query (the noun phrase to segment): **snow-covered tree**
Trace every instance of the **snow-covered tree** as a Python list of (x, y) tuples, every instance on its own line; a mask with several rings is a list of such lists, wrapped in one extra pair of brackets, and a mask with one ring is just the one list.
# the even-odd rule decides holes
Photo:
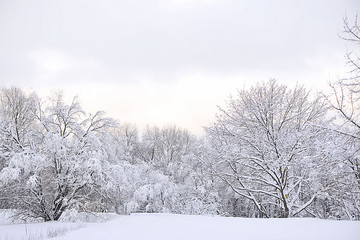
[(134, 164), (138, 161), (139, 143), (140, 139), (139, 141), (138, 131), (136, 126), (128, 123), (124, 123), (126, 124), (121, 124), (113, 133), (115, 141), (113, 145), (116, 149), (116, 152), (117, 160), (120, 160), (127, 161)]
[(104, 179), (103, 166), (107, 159), (107, 155), (101, 135), (106, 133), (107, 129), (115, 125), (115, 121), (104, 117), (102, 111), (92, 115), (85, 115), (76, 97), (69, 106), (65, 103), (61, 95), (57, 95), (52, 98), (47, 107), (37, 102), (38, 108), (32, 112), (37, 120), (34, 126), (31, 141), (35, 143), (30, 147), (17, 152), (9, 159), (9, 163), (0, 173), (0, 184), (6, 188), (8, 197), (20, 211), (21, 216), (27, 216), (49, 220), (58, 220), (65, 210), (73, 207), (83, 209), (95, 208), (90, 204), (100, 198), (95, 196), (101, 194), (101, 189)]
[(34, 103), (37, 97), (35, 93), (28, 95), (26, 94), (20, 89), (12, 87), (13, 88), (4, 88), (0, 90), (0, 134), (1, 138), (0, 145), (0, 171), (5, 166), (7, 161), (14, 153), (23, 151), (25, 149), (30, 147), (31, 143), (31, 136), (34, 125), (34, 117), (33, 113), (34, 107)]
[(191, 135), (188, 131), (173, 126), (171, 127), (166, 127), (161, 129), (157, 127), (147, 128), (142, 137), (141, 147), (140, 149), (139, 158), (146, 162), (147, 162), (154, 166), (158, 169), (161, 169), (165, 174), (170, 175), (177, 179), (182, 177), (179, 175), (181, 170), (177, 168), (181, 168), (180, 164), (185, 162), (181, 160), (191, 152), (192, 145), (195, 141), (195, 137)]
[(214, 174), (224, 181), (234, 192), (253, 203), (256, 208), (257, 212), (254, 216), (265, 217), (289, 217), (296, 216), (307, 208), (314, 200), (321, 190), (321, 186), (314, 186), (312, 180), (318, 173), (319, 160), (317, 146), (317, 130), (311, 125), (321, 120), (327, 108), (321, 98), (316, 96), (312, 100), (308, 92), (302, 86), (290, 89), (283, 85), (279, 85), (276, 81), (271, 80), (248, 90), (239, 91), (237, 98), (230, 98), (226, 109), (221, 109), (216, 122), (206, 130), (212, 149), (210, 158), (213, 163), (212, 167)]

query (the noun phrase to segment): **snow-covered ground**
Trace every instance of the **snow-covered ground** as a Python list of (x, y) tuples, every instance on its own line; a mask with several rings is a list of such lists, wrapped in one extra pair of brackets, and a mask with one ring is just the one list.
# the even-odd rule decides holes
[[(30, 224), (0, 225), (0, 239), (8, 240), (13, 239), (32, 239), (36, 240), (38, 238), (26, 238), (25, 229), (28, 233), (34, 231), (42, 232), (44, 237), (52, 237), (53, 240), (90, 240), (94, 239), (107, 240), (181, 240), (201, 240), (199, 239), (213, 240), (217, 239), (236, 240), (242, 239), (247, 240), (259, 239), (294, 240), (298, 239), (305, 240), (315, 239), (320, 240), (324, 239), (329, 240), (356, 240), (360, 239), (360, 222), (323, 220), (317, 219), (254, 219), (201, 216), (175, 215), (173, 214), (133, 214), (129, 216), (118, 216), (110, 221), (102, 223), (67, 223), (55, 222)], [(48, 236), (47, 233), (64, 227), (64, 232), (56, 236)]]
[(10, 217), (15, 213), (10, 210), (0, 210), (0, 240), (39, 240), (61, 236), (71, 231), (86, 227), (88, 223), (81, 222), (71, 223), (58, 222), (34, 223), (21, 223), (21, 221), (15, 221)]

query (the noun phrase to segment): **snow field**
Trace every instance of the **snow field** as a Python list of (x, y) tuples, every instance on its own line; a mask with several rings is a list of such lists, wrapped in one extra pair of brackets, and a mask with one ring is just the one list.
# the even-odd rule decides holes
[(40, 240), (44, 239), (63, 240), (166, 240), (218, 240), (222, 239), (231, 240), (258, 240), (262, 239), (273, 240), (343, 240), (358, 240), (360, 235), (360, 221), (341, 221), (304, 218), (278, 219), (261, 219), (241, 218), (210, 216), (179, 215), (173, 214), (146, 214), (116, 215), (111, 214), (106, 218), (110, 221), (97, 223), (93, 222), (89, 223), (79, 222), (72, 223), (58, 222), (33, 223), (29, 224), (11, 224), (5, 220), (4, 213), (0, 217), (0, 240)]
[(255, 219), (224, 217), (198, 216), (167, 214), (133, 214), (129, 216), (121, 216), (109, 222), (96, 224), (75, 231), (69, 232), (62, 236), (55, 238), (57, 240), (90, 240), (94, 239), (119, 240), (216, 240), (224, 239), (229, 240), (257, 240), (261, 239), (276, 240), (334, 240), (358, 240), (360, 236), (360, 222), (323, 220), (317, 219), (302, 219), (298, 218), (290, 219)]

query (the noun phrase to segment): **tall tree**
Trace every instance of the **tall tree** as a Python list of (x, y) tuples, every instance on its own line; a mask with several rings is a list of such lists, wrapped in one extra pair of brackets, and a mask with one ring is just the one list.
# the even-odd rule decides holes
[(345, 62), (348, 68), (348, 75), (330, 84), (332, 94), (325, 96), (334, 111), (338, 124), (328, 127), (335, 135), (335, 142), (337, 154), (334, 161), (340, 164), (337, 183), (334, 187), (335, 191), (334, 198), (337, 202), (336, 205), (341, 206), (346, 215), (350, 219), (360, 219), (360, 60), (359, 56), (360, 36), (360, 30), (357, 15), (352, 24), (347, 17), (344, 17), (342, 38), (348, 43), (352, 50), (345, 53)]
[(314, 187), (311, 180), (316, 172), (318, 157), (315, 147), (317, 130), (311, 126), (325, 115), (326, 107), (324, 103), (317, 95), (312, 100), (308, 92), (302, 86), (290, 89), (283, 85), (279, 85), (274, 79), (247, 90), (239, 91), (237, 98), (230, 98), (226, 109), (221, 109), (216, 121), (212, 126), (206, 129), (209, 140), (212, 146), (213, 170), (215, 174), (230, 186), (235, 193), (251, 201), (257, 209), (255, 216), (266, 217), (287, 217), (296, 216), (307, 208), (314, 200), (320, 190)]

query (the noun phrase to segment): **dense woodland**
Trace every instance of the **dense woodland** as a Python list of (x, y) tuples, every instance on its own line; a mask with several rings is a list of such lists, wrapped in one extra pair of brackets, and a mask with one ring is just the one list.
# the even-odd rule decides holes
[[(350, 74), (330, 84), (328, 91), (321, 93), (311, 92), (299, 85), (292, 89), (273, 80), (257, 84), (250, 88), (241, 90), (226, 101), (226, 107), (220, 108), (214, 122), (205, 129), (205, 136), (195, 136), (186, 130), (173, 126), (161, 128), (148, 126), (140, 136), (136, 126), (107, 118), (102, 111), (91, 114), (84, 111), (76, 97), (70, 102), (65, 102), (60, 92), (42, 100), (35, 92), (27, 93), (16, 87), (0, 89), (0, 209), (17, 209), (18, 218), (39, 218), (47, 221), (60, 219), (75, 212), (86, 211), (99, 212), (108, 211), (124, 214), (136, 212), (166, 212), (186, 214), (211, 214), (215, 215), (265, 218), (274, 217), (315, 217), (327, 219), (341, 219), (360, 220), (360, 62), (355, 53), (350, 52), (345, 55)], [(350, 24), (345, 18), (343, 38), (356, 49), (360, 43), (360, 30), (358, 24)]]

